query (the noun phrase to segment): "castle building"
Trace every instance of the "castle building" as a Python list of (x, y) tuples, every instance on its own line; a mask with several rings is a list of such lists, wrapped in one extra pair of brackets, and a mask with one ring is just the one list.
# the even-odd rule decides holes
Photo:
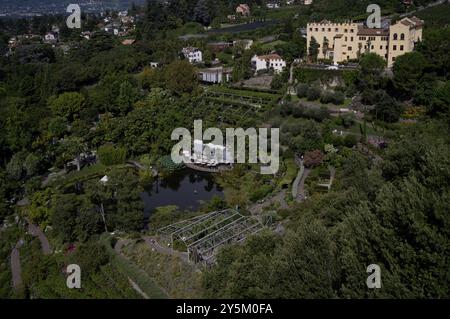
[(350, 60), (355, 60), (359, 58), (361, 54), (368, 52), (376, 53), (387, 60), (388, 67), (392, 67), (394, 62), (397, 57), (405, 53), (413, 51), (416, 43), (422, 39), (422, 32), (424, 21), (416, 17), (406, 17), (393, 24), (386, 25), (381, 28), (369, 28), (361, 23), (345, 22), (347, 23), (335, 23), (325, 20), (318, 23), (307, 23), (307, 46), (309, 51), (312, 38), (319, 44), (317, 59), (331, 59), (335, 64)]

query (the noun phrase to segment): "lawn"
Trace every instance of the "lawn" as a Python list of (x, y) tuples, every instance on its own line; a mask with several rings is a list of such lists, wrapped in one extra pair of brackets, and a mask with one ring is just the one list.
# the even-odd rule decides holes
[(286, 42), (281, 40), (277, 40), (272, 42), (262, 44), (261, 47), (264, 51), (270, 51), (274, 50), (277, 45), (281, 45), (286, 43)]
[(307, 7), (306, 7), (302, 5), (293, 5), (295, 6), (291, 6), (281, 7), (282, 8), (268, 10), (266, 18), (270, 19), (277, 20), (284, 20), (294, 16), (299, 13), (303, 11), (307, 11)]
[(100, 163), (96, 164), (91, 166), (85, 167), (79, 171), (72, 171), (62, 177), (50, 182), (48, 186), (57, 187), (68, 187), (75, 184), (75, 183), (93, 179), (96, 178), (100, 179), (102, 177), (112, 170), (115, 169), (128, 169), (124, 164), (111, 166), (106, 166)]
[(290, 187), (297, 175), (299, 168), (295, 162), (293, 158), (288, 158), (283, 161), (285, 168), (286, 168), (285, 173), (283, 177), (279, 182), (278, 184), (278, 188), (283, 188)]

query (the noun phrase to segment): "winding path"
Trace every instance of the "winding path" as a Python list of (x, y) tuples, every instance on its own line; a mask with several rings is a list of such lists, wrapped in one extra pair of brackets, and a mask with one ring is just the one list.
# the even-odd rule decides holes
[[(20, 249), (24, 243), (24, 239), (20, 239), (16, 244), (14, 248), (12, 249), (10, 259), (11, 265), (12, 281), (13, 287), (17, 292), (21, 288), (23, 283), (21, 274), (22, 273), (19, 248)], [(52, 252), (51, 247), (45, 235), (39, 227), (30, 223), (28, 225), (28, 232), (32, 235), (38, 237), (41, 243), (42, 248), (44, 255), (50, 255)]]
[(28, 232), (32, 235), (38, 237), (41, 243), (42, 248), (44, 255), (50, 255), (52, 252), (52, 250), (47, 238), (46, 237), (42, 230), (37, 226), (30, 223), (29, 222), (28, 228)]
[(17, 242), (11, 253), (10, 261), (11, 263), (12, 281), (13, 287), (17, 292), (22, 286), (21, 266), (20, 259), (20, 254), (19, 250), (20, 248), (23, 244), (23, 240), (22, 239)]
[(298, 174), (295, 180), (294, 181), (292, 188), (292, 196), (297, 202), (301, 202), (302, 201), (306, 198), (305, 191), (305, 181), (311, 171), (311, 169), (305, 167), (303, 163), (303, 161), (300, 157), (296, 156), (295, 159), (296, 164), (300, 167)]

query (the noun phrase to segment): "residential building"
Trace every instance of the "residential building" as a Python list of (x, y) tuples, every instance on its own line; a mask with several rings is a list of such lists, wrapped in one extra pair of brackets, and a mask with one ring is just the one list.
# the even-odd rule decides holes
[(249, 16), (250, 14), (250, 6), (249, 8), (248, 4), (239, 4), (236, 9), (236, 13), (239, 14), (241, 14), (243, 16)]
[(277, 2), (270, 2), (266, 4), (267, 8), (270, 9), (276, 9), (280, 7), (280, 4)]
[(57, 42), (58, 42), (58, 37), (56, 33), (50, 32), (46, 34), (45, 34), (44, 38), (44, 42), (47, 43), (53, 44)]
[(198, 63), (203, 61), (202, 56), (202, 51), (197, 48), (193, 47), (186, 47), (182, 49), (182, 52), (184, 56), (191, 64), (194, 63)]
[(198, 70), (198, 72), (199, 80), (206, 83), (219, 84), (217, 83), (229, 82), (231, 79), (232, 72), (232, 68), (231, 68), (215, 67), (217, 68), (212, 68), (202, 69)]
[(85, 31), (81, 33), (81, 36), (87, 40), (90, 40), (91, 36), (91, 32), (89, 31)]
[(267, 54), (269, 55), (264, 55), (260, 56), (256, 55), (251, 59), (252, 66), (255, 71), (257, 72), (261, 70), (272, 69), (277, 73), (282, 71), (285, 66), (286, 68), (286, 62), (277, 54)]
[(187, 160), (195, 164), (211, 166), (216, 166), (222, 164), (233, 164), (233, 157), (230, 151), (226, 146), (209, 143), (205, 144), (202, 140), (195, 139), (193, 145), (194, 143), (194, 151), (192, 152), (185, 150), (182, 153), (183, 157)]
[(421, 40), (422, 36), (423, 21), (415, 17), (411, 17), (402, 19), (393, 24), (387, 23), (383, 23), (382, 28), (369, 28), (361, 23), (348, 22), (342, 23), (335, 23), (325, 20), (318, 23), (307, 23), (307, 41), (308, 53), (313, 36), (319, 46), (318, 59), (330, 59), (336, 64), (346, 61), (358, 59), (361, 54), (368, 52), (376, 53), (386, 59), (389, 67), (391, 67), (398, 56), (413, 50), (416, 43)]

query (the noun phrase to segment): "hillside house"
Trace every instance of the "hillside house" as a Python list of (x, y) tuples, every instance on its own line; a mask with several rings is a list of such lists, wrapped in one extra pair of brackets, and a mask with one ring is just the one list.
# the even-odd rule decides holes
[(187, 60), (192, 64), (195, 63), (199, 63), (203, 61), (202, 51), (197, 48), (193, 47), (186, 47), (182, 49), (182, 53)]
[(260, 56), (256, 55), (251, 59), (252, 67), (255, 71), (256, 72), (260, 71), (261, 70), (265, 70), (272, 69), (277, 73), (281, 72), (286, 65), (286, 62), (277, 54), (269, 54), (267, 55), (262, 55)]

